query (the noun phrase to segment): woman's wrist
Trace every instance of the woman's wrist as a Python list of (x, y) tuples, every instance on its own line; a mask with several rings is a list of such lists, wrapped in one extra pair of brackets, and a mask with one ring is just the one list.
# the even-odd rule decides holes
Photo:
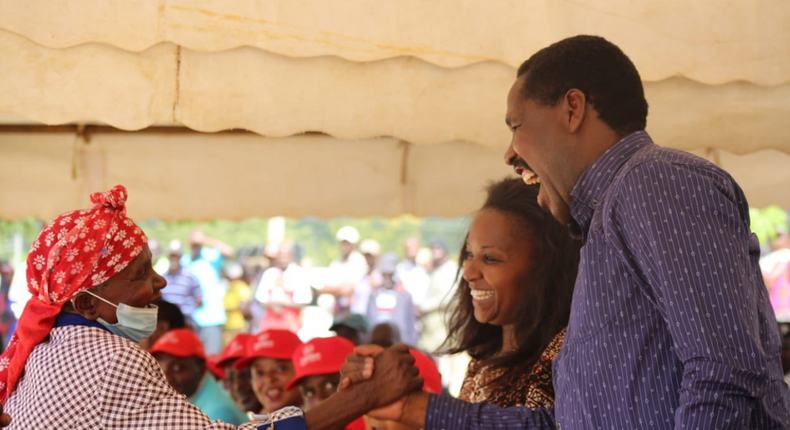
[(417, 391), (408, 395), (405, 401), (403, 412), (400, 422), (416, 428), (424, 428), (425, 422), (425, 418), (427, 411), (428, 403), (430, 399), (430, 394), (423, 391)]

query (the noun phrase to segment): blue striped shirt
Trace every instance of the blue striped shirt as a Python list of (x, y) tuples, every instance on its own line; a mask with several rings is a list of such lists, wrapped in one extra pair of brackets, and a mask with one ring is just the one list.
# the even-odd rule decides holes
[(749, 229), (748, 205), (741, 189), (728, 174), (711, 163), (687, 153), (656, 146), (646, 132), (636, 132), (617, 143), (586, 170), (572, 191), (571, 211), (584, 243), (565, 344), (554, 364), (555, 410), (501, 409), (491, 405), (475, 405), (444, 397), (432, 396), (426, 417), (426, 430), (572, 429), (790, 429), (790, 391), (784, 382), (780, 359), (781, 346), (776, 322), (758, 266), (759, 242)]
[(203, 299), (199, 281), (185, 268), (181, 266), (175, 274), (168, 271), (162, 276), (167, 280), (167, 286), (162, 291), (163, 299), (178, 306), (184, 315), (191, 318), (193, 314), (198, 307), (198, 302)]

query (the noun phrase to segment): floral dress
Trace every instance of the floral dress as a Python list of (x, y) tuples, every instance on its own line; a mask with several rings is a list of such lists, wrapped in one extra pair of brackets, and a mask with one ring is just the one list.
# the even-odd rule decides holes
[(564, 329), (554, 337), (530, 371), (517, 376), (508, 381), (505, 387), (497, 386), (491, 387), (490, 382), (503, 374), (506, 369), (499, 369), (491, 370), (479, 360), (472, 360), (469, 364), (459, 398), (463, 400), (475, 403), (489, 403), (502, 407), (525, 406), (531, 409), (544, 408), (554, 408), (554, 390), (552, 382), (552, 362), (559, 352), (565, 337), (566, 329)]

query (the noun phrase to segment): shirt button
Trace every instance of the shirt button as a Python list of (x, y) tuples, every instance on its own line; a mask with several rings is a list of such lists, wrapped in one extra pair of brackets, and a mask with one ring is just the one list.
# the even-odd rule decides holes
[(600, 203), (599, 202), (597, 199), (595, 199), (592, 201), (592, 205), (595, 207), (598, 207)]

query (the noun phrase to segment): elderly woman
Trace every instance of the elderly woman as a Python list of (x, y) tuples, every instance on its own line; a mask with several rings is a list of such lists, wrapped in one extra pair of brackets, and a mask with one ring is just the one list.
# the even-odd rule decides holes
[[(33, 297), (28, 303), (8, 348), (0, 358), (0, 398), (11, 417), (10, 429), (66, 428), (79, 429), (232, 429), (237, 427), (220, 421), (212, 421), (200, 410), (169, 386), (156, 360), (137, 345), (156, 329), (157, 309), (150, 304), (159, 298), (167, 282), (153, 270), (145, 233), (126, 215), (125, 203), (128, 196), (124, 187), (116, 186), (110, 192), (91, 194), (93, 205), (90, 209), (65, 213), (48, 224), (33, 244), (28, 258), (27, 283)], [(369, 385), (349, 394), (341, 393), (303, 416), (297, 409), (272, 414), (272, 418), (293, 415), (296, 420), (311, 430), (340, 429), (370, 409), (386, 403), (374, 401), (371, 392), (392, 393), (385, 396), (389, 402), (423, 385), (407, 349), (402, 347), (375, 365), (387, 368), (376, 374)], [(246, 423), (239, 429), (267, 428), (259, 423)], [(288, 423), (277, 428), (287, 430)]]

